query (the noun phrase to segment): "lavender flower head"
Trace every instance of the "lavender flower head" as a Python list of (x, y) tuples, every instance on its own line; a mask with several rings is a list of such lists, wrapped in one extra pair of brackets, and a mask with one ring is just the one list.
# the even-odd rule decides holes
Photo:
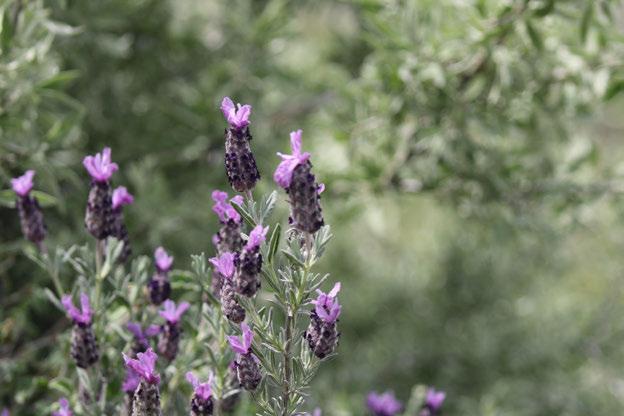
[(340, 282), (337, 282), (332, 290), (327, 294), (326, 294), (317, 288), (318, 298), (312, 302), (315, 306), (315, 311), (319, 318), (326, 322), (331, 323), (335, 322), (339, 316), (341, 311), (341, 305), (338, 303), (337, 296), (341, 288)]
[(277, 184), (283, 188), (286, 189), (290, 187), (294, 170), (299, 165), (309, 160), (311, 154), (308, 152), (302, 152), (302, 129), (291, 132), (290, 135), (292, 154), (283, 154), (279, 152), (277, 154), (282, 160), (274, 173), (274, 179)]
[[(211, 197), (215, 203), (212, 209), (217, 215), (222, 223), (226, 223), (231, 220), (238, 224), (242, 221), (239, 213), (235, 210), (231, 204), (227, 202), (228, 197), (228, 193), (218, 190), (213, 190)], [(240, 205), (242, 202), (242, 198), (239, 194), (230, 200), (230, 202)]]
[(233, 101), (228, 97), (224, 97), (221, 104), (221, 110), (226, 120), (231, 127), (237, 130), (241, 130), (248, 126), (250, 122), (249, 121), (252, 109), (251, 105), (243, 105), (239, 104), (235, 105)]
[(20, 219), (20, 223), (23, 235), (27, 239), (38, 245), (41, 250), (44, 250), (43, 244), (47, 231), (42, 212), (37, 199), (30, 194), (34, 184), (33, 181), (35, 174), (35, 170), (28, 170), (22, 176), (11, 179), (12, 189), (17, 194), (16, 206), (18, 210)]
[(210, 262), (216, 269), (221, 275), (227, 279), (231, 278), (234, 274), (235, 269), (234, 260), (234, 254), (230, 252), (225, 252), (218, 257), (214, 257), (209, 259)]
[(72, 416), (73, 414), (70, 408), (69, 402), (66, 398), (62, 398), (59, 400), (59, 404), (60, 408), (59, 411), (52, 412), (52, 416)]
[(131, 358), (122, 353), (126, 367), (136, 372), (142, 380), (150, 384), (159, 384), (160, 380), (160, 376), (156, 371), (155, 366), (158, 356), (150, 347), (145, 353), (138, 353), (136, 359)]
[(214, 375), (211, 373), (207, 382), (201, 383), (197, 377), (190, 371), (186, 373), (186, 380), (193, 386), (195, 395), (205, 401), (209, 399), (212, 395), (212, 386), (214, 379)]
[(262, 225), (258, 225), (249, 233), (249, 238), (246, 244), (245, 248), (247, 251), (251, 251), (255, 249), (261, 245), (265, 241), (267, 233), (269, 228), (268, 226), (263, 228)]
[(251, 351), (251, 347), (254, 335), (252, 331), (248, 325), (244, 321), (241, 325), (242, 333), (242, 337), (232, 336), (228, 336), (228, 341), (233, 351), (239, 354), (247, 354)]
[(15, 178), (11, 179), (11, 183), (13, 191), (19, 196), (23, 197), (27, 196), (32, 189), (34, 184), (33, 179), (36, 174), (34, 170), (27, 170), (22, 176)]
[(129, 193), (126, 187), (121, 186), (114, 189), (112, 196), (112, 205), (113, 209), (117, 209), (123, 206), (132, 204), (134, 201), (133, 195)]
[(118, 165), (111, 161), (111, 150), (109, 147), (105, 147), (101, 153), (98, 153), (94, 156), (86, 156), (83, 160), (83, 165), (86, 169), (94, 181), (99, 182), (106, 182), (111, 178), (112, 174), (118, 170)]
[(425, 414), (431, 414), (435, 415), (440, 411), (446, 396), (445, 392), (441, 391), (437, 391), (433, 388), (430, 388), (427, 392), (424, 406), (429, 412)]
[(63, 296), (61, 301), (71, 319), (72, 319), (74, 323), (81, 325), (89, 326), (92, 321), (92, 311), (87, 294), (81, 293), (80, 297), (81, 309), (80, 310), (74, 306), (71, 295), (67, 294)]
[(176, 325), (180, 321), (181, 317), (191, 305), (187, 302), (182, 302), (177, 308), (174, 301), (169, 299), (164, 302), (164, 309), (158, 312), (168, 323), (172, 325)]
[(375, 416), (393, 416), (399, 413), (402, 409), (402, 403), (396, 399), (392, 392), (386, 392), (380, 395), (375, 392), (370, 392), (367, 399), (367, 404), (368, 408), (372, 411)]
[(173, 256), (169, 256), (163, 247), (158, 247), (155, 251), (154, 255), (155, 259), (155, 263), (157, 268), (160, 272), (166, 273), (170, 270), (174, 260)]
[(136, 391), (137, 388), (140, 383), (140, 376), (135, 370), (130, 367), (127, 367), (126, 372), (126, 376), (122, 384), (122, 390), (127, 393), (132, 394)]
[(134, 336), (134, 340), (133, 351), (136, 355), (136, 353), (143, 352), (149, 348), (149, 338), (150, 338), (160, 333), (160, 327), (157, 325), (150, 325), (144, 330), (139, 323), (130, 322), (127, 324), (127, 328)]

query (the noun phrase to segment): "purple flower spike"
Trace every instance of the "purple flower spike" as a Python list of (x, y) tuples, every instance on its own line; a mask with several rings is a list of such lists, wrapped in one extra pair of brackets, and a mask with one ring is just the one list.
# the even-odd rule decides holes
[(86, 156), (83, 160), (83, 164), (94, 181), (99, 182), (107, 182), (114, 172), (118, 171), (118, 165), (111, 161), (111, 150), (109, 147), (105, 147), (101, 153), (98, 153), (94, 156)]
[(338, 282), (331, 291), (327, 294), (317, 289), (318, 294), (318, 298), (312, 302), (315, 306), (315, 312), (324, 322), (335, 322), (339, 316), (341, 311), (341, 307), (336, 298), (341, 287), (340, 281)]
[(121, 186), (113, 190), (112, 199), (112, 206), (114, 210), (125, 205), (129, 205), (133, 203), (134, 199), (133, 195), (128, 192), (126, 187)]
[(241, 325), (242, 333), (242, 337), (240, 338), (236, 336), (228, 336), (228, 341), (232, 349), (236, 352), (243, 355), (249, 353), (251, 348), (252, 343), (254, 334), (248, 325), (244, 321)]
[(32, 190), (33, 186), (33, 179), (36, 174), (34, 170), (27, 170), (22, 176), (15, 178), (11, 179), (11, 183), (13, 191), (19, 196), (22, 197), (26, 196)]
[(228, 97), (224, 97), (221, 104), (221, 108), (222, 112), (228, 123), (233, 129), (241, 130), (249, 125), (249, 118), (251, 114), (252, 106), (247, 104), (243, 105), (239, 104), (235, 105), (232, 100)]
[(173, 256), (169, 256), (163, 247), (158, 247), (155, 251), (154, 255), (155, 259), (156, 267), (162, 272), (168, 272), (172, 265), (174, 260)]
[(233, 253), (229, 252), (225, 252), (218, 257), (214, 257), (209, 260), (221, 275), (227, 278), (231, 278), (233, 275), (235, 270), (234, 261), (234, 257)]
[(402, 410), (402, 406), (401, 402), (397, 400), (392, 392), (387, 392), (380, 395), (375, 392), (371, 392), (368, 396), (367, 401), (367, 405), (370, 410), (377, 416), (393, 416), (397, 414)]
[(202, 399), (202, 400), (207, 401), (212, 395), (212, 390), (211, 386), (214, 380), (214, 375), (211, 373), (207, 382), (201, 383), (197, 377), (190, 371), (186, 373), (186, 380), (193, 386), (195, 395)]
[(160, 377), (154, 368), (158, 357), (151, 347), (144, 353), (137, 353), (137, 359), (130, 358), (122, 353), (122, 354), (126, 367), (133, 370), (148, 383), (153, 384), (158, 384), (160, 381)]
[(70, 408), (68, 400), (66, 398), (62, 398), (59, 400), (60, 410), (52, 413), (52, 416), (72, 416), (72, 412)]
[(429, 408), (433, 412), (438, 412), (442, 406), (446, 396), (445, 392), (441, 391), (437, 391), (433, 388), (430, 388), (427, 392), (425, 402), (425, 406)]
[(292, 153), (291, 155), (279, 153), (276, 154), (282, 158), (282, 160), (274, 173), (274, 181), (280, 186), (285, 189), (290, 187), (291, 182), (294, 170), (300, 164), (308, 160), (311, 156), (309, 152), (301, 152), (301, 142), (302, 130), (298, 130), (290, 133)]
[(74, 306), (71, 295), (67, 294), (62, 297), (62, 303), (68, 313), (70, 317), (75, 323), (79, 324), (90, 325), (92, 321), (92, 311), (89, 302), (89, 298), (85, 293), (81, 293), (80, 297), (81, 303), (81, 310), (80, 310)]
[(134, 393), (136, 390), (140, 382), (140, 377), (138, 373), (134, 370), (128, 366), (126, 376), (122, 384), (122, 390), (127, 393)]
[(268, 226), (263, 228), (262, 225), (257, 225), (250, 233), (249, 238), (245, 247), (249, 251), (253, 250), (261, 245), (265, 241), (267, 233), (269, 228)]
[(182, 302), (177, 308), (174, 301), (169, 299), (164, 302), (164, 309), (158, 313), (168, 322), (173, 325), (177, 324), (180, 320), (182, 316), (191, 305), (187, 302)]
[[(212, 208), (219, 218), (222, 223), (227, 223), (230, 219), (239, 224), (241, 220), (240, 214), (235, 210), (231, 204), (227, 202), (228, 197), (228, 193), (218, 190), (214, 190), (212, 193), (212, 198), (215, 203)], [(229, 201), (239, 205), (242, 203), (242, 196), (236, 196)]]

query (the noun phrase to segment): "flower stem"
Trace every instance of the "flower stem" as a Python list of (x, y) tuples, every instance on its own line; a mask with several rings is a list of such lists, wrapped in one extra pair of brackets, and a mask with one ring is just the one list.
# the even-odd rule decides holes
[(284, 351), (284, 368), (283, 401), (283, 416), (288, 416), (288, 410), (290, 398), (290, 382), (292, 374), (291, 363), (291, 356), (292, 334), (292, 325), (294, 321), (293, 314), (289, 306), (286, 319), (286, 341)]

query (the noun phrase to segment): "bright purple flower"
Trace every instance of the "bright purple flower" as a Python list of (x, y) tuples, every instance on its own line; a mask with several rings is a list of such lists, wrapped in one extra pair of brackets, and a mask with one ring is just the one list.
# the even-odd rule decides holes
[(242, 337), (240, 338), (236, 336), (228, 336), (228, 341), (232, 349), (236, 352), (243, 355), (249, 353), (252, 343), (254, 335), (252, 331), (248, 325), (244, 321), (241, 325), (242, 333)]
[(232, 100), (228, 97), (224, 97), (221, 104), (221, 110), (229, 125), (233, 128), (240, 130), (248, 126), (249, 124), (249, 118), (251, 114), (252, 106), (247, 104), (245, 105), (237, 104), (236, 107)]
[(173, 325), (177, 324), (180, 320), (182, 316), (190, 306), (189, 302), (184, 302), (180, 303), (177, 309), (174, 301), (167, 299), (164, 303), (164, 309), (158, 313), (169, 323)]
[(263, 228), (262, 225), (258, 225), (249, 233), (249, 238), (245, 247), (249, 251), (250, 251), (261, 245), (265, 241), (267, 233), (269, 228), (268, 226)]
[(34, 170), (27, 170), (22, 176), (15, 178), (11, 179), (11, 183), (13, 191), (19, 196), (22, 197), (26, 196), (33, 188), (33, 179), (36, 173)]
[(339, 316), (341, 311), (341, 306), (336, 298), (341, 288), (340, 282), (338, 282), (328, 294), (326, 294), (317, 288), (318, 298), (312, 302), (315, 306), (315, 311), (319, 318), (326, 322), (335, 322)]
[(214, 257), (209, 260), (210, 262), (223, 277), (230, 278), (233, 276), (235, 270), (234, 261), (234, 257), (233, 253), (229, 252), (225, 252), (218, 257)]
[(80, 298), (81, 306), (81, 310), (80, 310), (74, 306), (71, 295), (67, 294), (62, 297), (62, 303), (69, 315), (72, 320), (76, 323), (87, 325), (90, 325), (92, 321), (92, 310), (90, 306), (89, 299), (86, 293), (81, 293)]
[(109, 180), (113, 173), (118, 170), (118, 164), (111, 162), (111, 150), (109, 147), (105, 147), (101, 153), (98, 153), (94, 156), (86, 156), (83, 160), (83, 164), (92, 178), (94, 180), (98, 182), (105, 182)]
[(4, 408), (0, 414), (0, 416), (10, 416), (9, 410), (6, 408)]
[(186, 373), (186, 380), (193, 386), (195, 395), (205, 401), (209, 399), (212, 395), (212, 386), (214, 379), (214, 375), (211, 373), (207, 382), (201, 383), (197, 377), (190, 371)]
[(120, 207), (125, 205), (129, 205), (133, 203), (134, 199), (133, 195), (128, 192), (126, 187), (121, 186), (114, 189), (112, 196), (112, 206), (114, 210)]
[(148, 338), (152, 337), (156, 335), (160, 332), (160, 327), (157, 325), (152, 325), (148, 326), (144, 331), (139, 323), (130, 322), (127, 324), (127, 328), (134, 336), (139, 342), (147, 342)]
[(273, 178), (278, 185), (285, 189), (289, 187), (291, 183), (293, 172), (298, 165), (307, 161), (311, 156), (309, 152), (301, 152), (302, 145), (301, 144), (301, 140), (302, 130), (298, 130), (290, 133), (292, 153), (291, 155), (279, 153), (276, 154), (281, 157), (282, 160), (275, 171)]
[[(218, 190), (214, 190), (212, 193), (212, 198), (215, 203), (212, 209), (217, 215), (221, 222), (225, 223), (230, 219), (239, 224), (241, 220), (240, 214), (235, 210), (231, 204), (227, 202), (228, 197), (228, 193)], [(229, 201), (239, 205), (242, 203), (242, 196), (236, 196)]]
[(137, 359), (133, 359), (122, 353), (123, 358), (125, 362), (126, 367), (133, 370), (142, 378), (147, 382), (151, 384), (158, 384), (160, 381), (160, 377), (154, 368), (158, 357), (151, 347), (144, 353), (137, 353)]
[(72, 416), (72, 412), (70, 408), (68, 400), (65, 398), (61, 398), (59, 401), (60, 408), (59, 411), (52, 412), (52, 416)]
[(425, 401), (425, 405), (433, 412), (438, 412), (442, 406), (446, 396), (445, 392), (441, 391), (437, 391), (433, 388), (430, 388), (427, 392)]
[(129, 367), (126, 370), (126, 376), (122, 384), (122, 390), (127, 393), (134, 393), (136, 390), (140, 382), (140, 375), (134, 370)]
[(393, 416), (399, 413), (402, 409), (402, 403), (396, 399), (392, 392), (386, 392), (380, 395), (375, 392), (371, 392), (368, 396), (367, 401), (367, 405), (369, 409), (377, 416)]
[(174, 257), (168, 255), (168, 254), (163, 247), (158, 247), (155, 251), (154, 255), (155, 259), (156, 267), (162, 272), (168, 272), (173, 264)]

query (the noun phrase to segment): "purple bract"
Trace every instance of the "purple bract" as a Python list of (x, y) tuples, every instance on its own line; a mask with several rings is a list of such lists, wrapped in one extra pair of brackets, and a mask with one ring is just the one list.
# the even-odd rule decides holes
[(253, 250), (261, 245), (265, 241), (267, 233), (269, 228), (268, 226), (263, 228), (262, 225), (258, 225), (249, 233), (249, 238), (246, 244), (245, 248), (249, 251)]
[(158, 312), (167, 322), (173, 325), (177, 324), (180, 321), (181, 317), (184, 313), (191, 305), (187, 302), (181, 302), (177, 308), (174, 301), (169, 299), (164, 301), (164, 309)]
[(393, 416), (399, 413), (402, 409), (402, 403), (396, 399), (392, 392), (386, 392), (382, 394), (378, 394), (375, 392), (370, 392), (367, 398), (367, 405), (369, 409), (377, 416)]
[(221, 108), (222, 112), (228, 123), (233, 129), (241, 130), (249, 125), (249, 118), (251, 114), (252, 106), (247, 104), (245, 105), (237, 104), (236, 106), (233, 101), (228, 97), (224, 97), (221, 104)]
[(251, 347), (253, 339), (253, 333), (249, 326), (245, 322), (241, 323), (242, 337), (232, 336), (228, 336), (228, 341), (232, 349), (236, 352), (240, 354), (246, 354), (250, 352)]
[(281, 157), (282, 160), (275, 171), (273, 177), (276, 183), (281, 187), (285, 189), (289, 187), (291, 183), (293, 172), (298, 165), (307, 161), (310, 157), (310, 153), (301, 151), (302, 147), (301, 142), (302, 130), (298, 130), (290, 133), (291, 146), (292, 150), (292, 154), (283, 154), (278, 152), (277, 155)]
[(27, 195), (32, 190), (33, 186), (33, 179), (36, 174), (34, 170), (27, 170), (22, 176), (15, 178), (11, 179), (11, 183), (13, 191), (19, 196), (23, 197)]
[(215, 378), (211, 372), (208, 381), (201, 383), (197, 377), (190, 371), (186, 373), (186, 380), (193, 386), (195, 395), (205, 401), (209, 399), (212, 395), (212, 389), (211, 387)]
[(154, 255), (155, 259), (156, 267), (162, 272), (168, 272), (172, 265), (174, 260), (173, 256), (169, 256), (163, 247), (158, 247), (155, 251)]
[(312, 302), (315, 306), (315, 311), (319, 318), (326, 322), (335, 322), (339, 316), (341, 311), (341, 306), (338, 302), (337, 295), (341, 288), (340, 282), (338, 282), (331, 291), (327, 294), (317, 289), (318, 298)]
[(90, 325), (92, 321), (92, 310), (90, 306), (89, 299), (86, 293), (81, 293), (80, 297), (81, 309), (80, 310), (74, 306), (71, 295), (67, 294), (62, 297), (61, 301), (63, 305), (68, 313), (71, 319), (76, 323), (87, 325)]
[(233, 253), (229, 252), (225, 252), (218, 257), (214, 257), (209, 259), (210, 262), (223, 277), (230, 278), (233, 276), (235, 269), (234, 261), (234, 257)]
[(123, 358), (125, 362), (126, 367), (135, 371), (142, 379), (151, 384), (158, 384), (160, 381), (160, 377), (154, 368), (158, 357), (151, 347), (144, 353), (137, 353), (137, 359), (130, 358), (122, 353)]
[(114, 189), (112, 196), (112, 206), (114, 210), (122, 206), (131, 204), (135, 201), (133, 195), (128, 192), (126, 187), (121, 186)]
[(118, 165), (111, 161), (111, 150), (109, 147), (105, 147), (101, 153), (98, 153), (94, 156), (86, 156), (83, 160), (83, 164), (92, 178), (97, 182), (107, 182), (114, 172), (118, 171)]

